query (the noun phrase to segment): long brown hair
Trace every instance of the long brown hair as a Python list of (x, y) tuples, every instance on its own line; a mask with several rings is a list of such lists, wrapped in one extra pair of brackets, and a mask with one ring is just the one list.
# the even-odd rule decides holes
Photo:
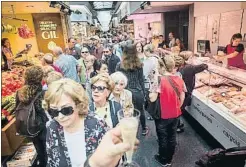
[(38, 92), (42, 91), (42, 84), (41, 84), (43, 77), (43, 71), (41, 67), (37, 66), (30, 66), (25, 72), (25, 85), (19, 90), (18, 91), (18, 97), (21, 102), (26, 103), (30, 102)]
[(132, 70), (142, 68), (143, 65), (137, 55), (136, 44), (129, 44), (124, 47), (122, 60), (121, 67), (122, 68), (125, 70)]

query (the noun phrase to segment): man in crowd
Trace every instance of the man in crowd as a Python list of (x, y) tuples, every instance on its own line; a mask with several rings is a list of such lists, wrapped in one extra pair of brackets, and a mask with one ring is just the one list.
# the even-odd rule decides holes
[(169, 35), (169, 42), (170, 40), (169, 44), (169, 48), (170, 48), (174, 47), (175, 43), (175, 37), (173, 32), (170, 32)]
[(55, 65), (60, 68), (63, 73), (65, 78), (69, 78), (77, 82), (81, 82), (80, 81), (78, 74), (80, 73), (81, 68), (78, 63), (76, 59), (73, 56), (69, 55), (65, 55), (60, 47), (56, 47), (53, 49), (53, 53), (57, 58), (55, 62)]
[(80, 59), (80, 56), (81, 52), (80, 48), (76, 47), (75, 48), (76, 42), (76, 40), (72, 37), (71, 36), (68, 40), (68, 48), (65, 49), (65, 53), (68, 55), (72, 55), (76, 60)]
[(115, 72), (116, 66), (120, 61), (119, 57), (112, 53), (113, 51), (113, 47), (112, 45), (108, 45), (104, 48), (103, 52), (104, 54), (104, 58), (103, 58), (107, 64), (108, 66), (108, 70), (110, 75)]
[(163, 35), (159, 35), (159, 41), (158, 48), (164, 48), (168, 47), (164, 39)]
[(88, 46), (87, 47), (91, 55), (93, 55), (95, 51), (95, 46), (93, 44), (92, 38), (90, 38), (88, 42)]
[(100, 42), (100, 40), (98, 36), (94, 37), (95, 42), (94, 40), (95, 46), (95, 47), (93, 55), (98, 59), (102, 59), (103, 51), (103, 47)]

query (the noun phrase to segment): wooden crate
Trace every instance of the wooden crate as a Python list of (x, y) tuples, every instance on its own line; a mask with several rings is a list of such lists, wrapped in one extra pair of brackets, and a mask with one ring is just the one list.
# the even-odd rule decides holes
[(16, 120), (14, 117), (3, 129), (2, 127), (1, 137), (2, 135), (1, 146), (1, 155), (3, 156), (12, 155), (19, 147), (23, 141), (24, 139), (24, 137), (16, 135), (16, 129), (15, 124)]

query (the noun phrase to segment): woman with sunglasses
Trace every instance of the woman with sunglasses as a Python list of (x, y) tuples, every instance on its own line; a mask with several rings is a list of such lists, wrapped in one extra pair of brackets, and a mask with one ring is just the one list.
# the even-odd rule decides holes
[(84, 47), (83, 46), (81, 53), (81, 57), (78, 61), (78, 62), (81, 67), (80, 75), (78, 76), (80, 76), (80, 80), (83, 85), (85, 85), (86, 81), (86, 66), (85, 64), (86, 56), (87, 58), (90, 54), (88, 48)]
[(94, 152), (106, 131), (107, 131), (107, 127), (105, 123), (91, 116), (87, 115), (88, 111), (88, 99), (84, 90), (80, 84), (70, 79), (65, 78), (51, 83), (45, 95), (44, 100), (44, 108), (46, 109), (53, 120), (47, 125), (47, 129), (46, 142), (48, 160), (47, 161), (47, 166), (50, 167), (58, 166), (61, 167), (82, 167), (87, 157)]
[(127, 87), (128, 80), (126, 76), (121, 72), (116, 72), (112, 74), (111, 73), (111, 77), (115, 84), (115, 87), (112, 93), (109, 98), (109, 99), (117, 102), (121, 104), (121, 105), (124, 110), (133, 109), (134, 107), (132, 101), (132, 93), (128, 90), (125, 89), (126, 85)]
[(96, 76), (92, 78), (91, 86), (92, 92), (92, 96), (93, 102), (91, 103), (89, 108), (91, 113), (96, 115), (101, 119), (105, 120), (105, 121), (110, 128), (116, 127), (115, 126), (119, 123), (117, 113), (121, 108), (121, 105), (118, 103), (114, 101), (108, 100), (108, 98), (110, 94), (114, 89), (114, 82), (113, 82), (108, 74), (102, 73), (104, 74), (99, 74)]

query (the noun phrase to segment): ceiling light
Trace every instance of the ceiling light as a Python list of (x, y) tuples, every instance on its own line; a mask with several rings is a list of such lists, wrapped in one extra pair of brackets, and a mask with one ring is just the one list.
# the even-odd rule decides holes
[(35, 6), (31, 5), (28, 5), (25, 7), (29, 8), (33, 8)]

